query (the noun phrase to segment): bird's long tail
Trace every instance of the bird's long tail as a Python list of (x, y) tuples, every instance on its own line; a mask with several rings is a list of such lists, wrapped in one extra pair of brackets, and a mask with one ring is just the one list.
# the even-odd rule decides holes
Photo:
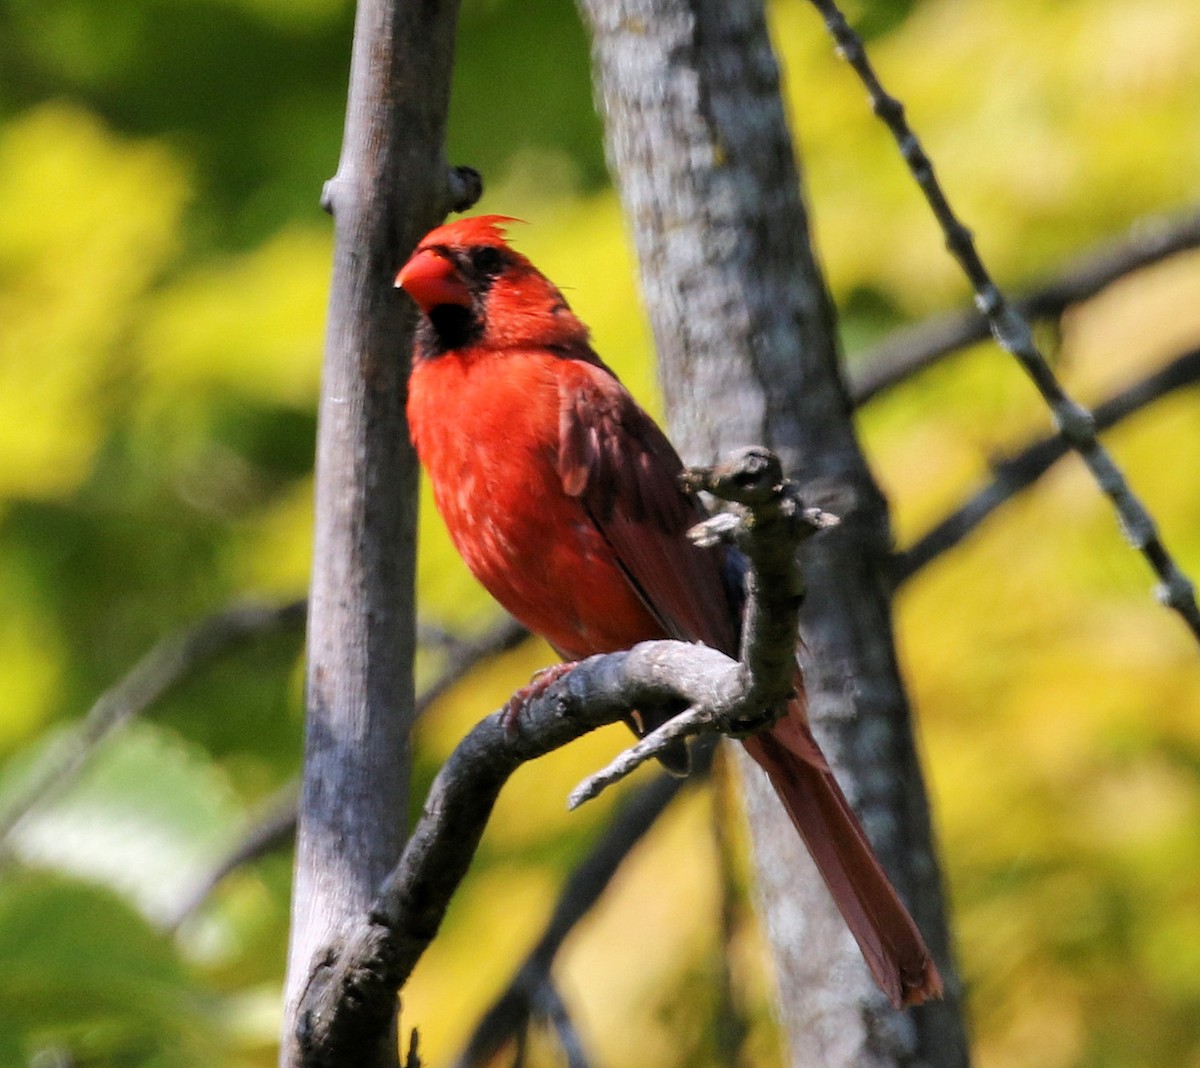
[(896, 1009), (942, 995), (942, 984), (938, 971), (915, 923), (881, 867), (864, 832), (811, 733), (800, 698), (794, 700), (788, 714), (770, 730), (743, 740), (752, 758), (763, 768), (810, 852), (878, 984)]

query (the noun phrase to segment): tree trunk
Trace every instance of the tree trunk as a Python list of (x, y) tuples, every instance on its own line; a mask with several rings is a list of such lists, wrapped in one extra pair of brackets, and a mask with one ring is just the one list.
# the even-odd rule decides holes
[[(418, 0), (361, 0), (357, 12), (344, 143), (336, 177), (326, 187), (325, 203), (336, 220), (336, 245), (320, 409), (316, 469), (316, 528), (309, 614), (305, 775), (299, 826), (281, 1065), (302, 1064), (295, 1008), (318, 953), (365, 913), (378, 887), (401, 853), (408, 799), (408, 737), (412, 717), (413, 595), (417, 470), (403, 415), (413, 319), (411, 310), (393, 288), (393, 277), (404, 256), (448, 208), (448, 170), (442, 157), (458, 3), (429, 4)], [(386, 1068), (397, 1064), (396, 1028), (368, 1040), (355, 1066)]]
[(903, 1014), (893, 1012), (874, 986), (850, 936), (767, 781), (748, 761), (742, 762), (762, 900), (776, 962), (782, 1015), (794, 1065), (964, 1065), (969, 1057), (924, 789), (893, 644), (885, 566), (890, 545), (886, 505), (858, 448), (839, 362), (833, 313), (813, 249), (760, 0), (579, 0), (593, 28), (594, 66), (604, 108), (609, 159), (634, 233), (674, 439), (687, 460), (704, 463), (736, 446), (760, 442), (778, 451), (812, 503), (842, 516), (842, 525), (810, 541), (804, 559), (809, 591), (801, 625), (810, 708), (815, 730), (896, 886), (910, 904), (947, 984), (946, 1000)]

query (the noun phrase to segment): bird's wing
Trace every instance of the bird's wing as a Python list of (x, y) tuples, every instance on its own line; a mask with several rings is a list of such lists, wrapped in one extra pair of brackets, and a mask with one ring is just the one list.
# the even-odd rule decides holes
[(681, 461), (664, 434), (602, 363), (571, 359), (560, 378), (560, 426), (558, 465), (565, 492), (580, 499), (593, 523), (606, 540), (630, 584), (672, 637), (701, 641), (734, 656), (737, 651), (737, 625), (722, 575), (724, 550), (697, 548), (685, 533), (705, 515), (698, 502), (680, 487)]

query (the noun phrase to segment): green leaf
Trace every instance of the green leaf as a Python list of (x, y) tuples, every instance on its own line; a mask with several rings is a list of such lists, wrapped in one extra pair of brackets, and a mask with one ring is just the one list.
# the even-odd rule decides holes
[(11, 848), (23, 862), (94, 880), (124, 895), (151, 918), (168, 918), (213, 859), (219, 855), (245, 817), (224, 775), (201, 751), (185, 746), (170, 732), (151, 724), (134, 724), (104, 746), (79, 780), (63, 796), (35, 809), (13, 832)]
[(0, 1037), (0, 1056), (5, 1064), (25, 1063), (39, 1051), (53, 1050), (77, 1065), (106, 1064), (172, 1066), (212, 1065), (220, 1040), (211, 1003), (189, 979), (168, 939), (154, 931), (131, 907), (109, 891), (45, 873), (30, 872), (0, 883)]

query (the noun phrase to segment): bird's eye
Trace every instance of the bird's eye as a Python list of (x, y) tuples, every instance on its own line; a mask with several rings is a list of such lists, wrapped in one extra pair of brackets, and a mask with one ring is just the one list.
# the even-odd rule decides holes
[(471, 254), (472, 265), (476, 271), (486, 276), (494, 275), (499, 272), (502, 260), (499, 250), (490, 246), (482, 246), (473, 250)]

